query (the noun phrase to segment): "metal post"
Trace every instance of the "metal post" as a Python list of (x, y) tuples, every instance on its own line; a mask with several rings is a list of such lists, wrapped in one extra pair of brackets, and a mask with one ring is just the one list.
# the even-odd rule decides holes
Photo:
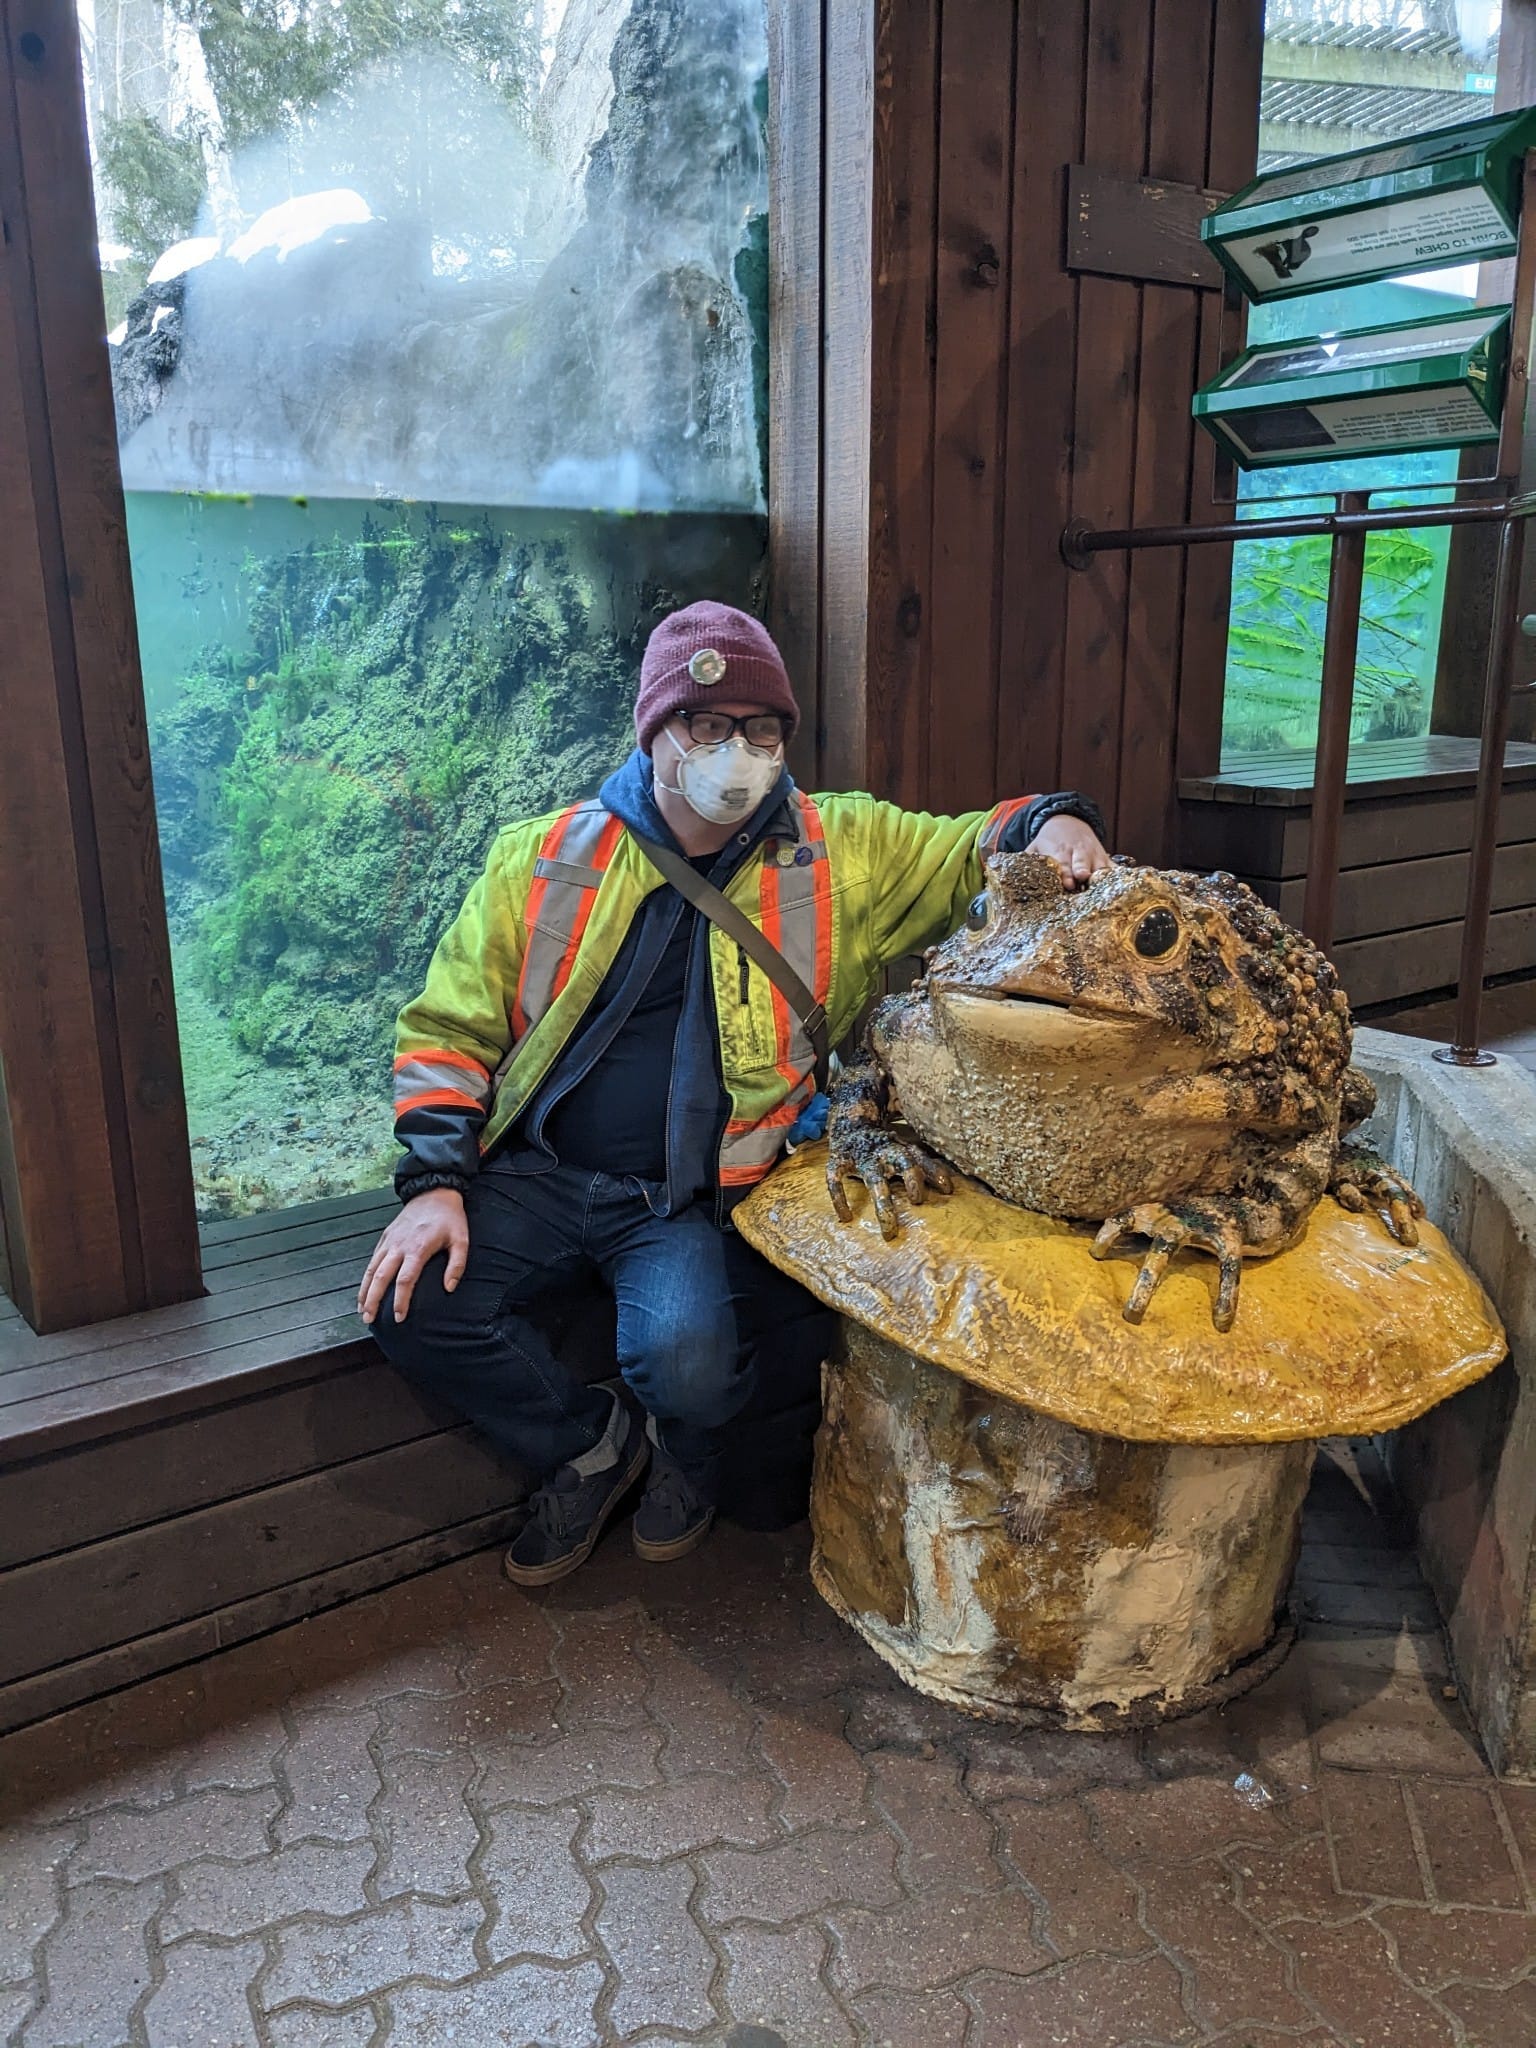
[[(1346, 788), (1350, 731), (1366, 543), (1364, 531), (1335, 531), (1332, 547), (1303, 914), (1302, 929), (1325, 952), (1332, 946), (1341, 830)], [(1362, 514), (1367, 508), (1367, 493), (1343, 493), (1338, 504), (1341, 515)]]
[(1435, 1059), (1460, 1066), (1495, 1065), (1495, 1057), (1480, 1048), (1479, 1041), (1485, 961), (1511, 699), (1510, 669), (1517, 628), (1525, 521), (1512, 518), (1501, 527), (1492, 629), (1486, 666), (1481, 739), (1466, 906), (1460, 959), (1455, 1043), (1435, 1049)]
[(1536, 304), (1536, 150), (1526, 153), (1523, 171), (1520, 220), (1511, 303), (1510, 357), (1506, 376), (1497, 457), (1498, 470), (1507, 490), (1514, 490), (1521, 471), (1530, 371), (1533, 308)]

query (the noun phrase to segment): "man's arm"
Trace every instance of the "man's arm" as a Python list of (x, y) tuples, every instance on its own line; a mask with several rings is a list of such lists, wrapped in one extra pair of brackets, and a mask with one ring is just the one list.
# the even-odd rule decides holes
[(433, 956), (424, 990), (399, 1016), (395, 1067), (396, 1137), (406, 1147), (394, 1180), (404, 1208), (381, 1235), (360, 1283), (357, 1308), (365, 1323), (372, 1325), (388, 1295), (395, 1320), (405, 1321), (420, 1273), (438, 1254), (446, 1254), (444, 1288), (452, 1293), (466, 1268), (470, 1242), (462, 1195), (479, 1167), (479, 1136), (489, 1112), (493, 1077), (511, 1043), (510, 1019), (525, 940), (520, 904), (507, 881), (505, 836), (494, 845), (486, 869)]
[(494, 844), (485, 870), (435, 951), (422, 993), (399, 1013), (395, 1067), (395, 1136), (405, 1149), (394, 1179), (402, 1201), (439, 1187), (463, 1191), (479, 1169), (479, 1136), (490, 1110), (493, 1078), (511, 1045), (511, 1017), (525, 941), (521, 911), (506, 877), (507, 836)]
[(879, 802), (869, 805), (869, 861), (872, 880), (877, 958), (887, 962), (923, 952), (956, 929), (982, 885), (981, 851), (1021, 851), (1030, 847), (1056, 860), (1070, 886), (1088, 879), (1109, 860), (1102, 843), (1104, 820), (1093, 801), (1075, 792), (1060, 792), (1001, 804), (989, 812), (950, 817), (907, 811)]
[(996, 850), (1008, 852), (1033, 850), (1055, 861), (1069, 887), (1080, 887), (1109, 862), (1106, 823), (1096, 802), (1079, 791), (1063, 791), (1036, 797), (1009, 818), (996, 838)]

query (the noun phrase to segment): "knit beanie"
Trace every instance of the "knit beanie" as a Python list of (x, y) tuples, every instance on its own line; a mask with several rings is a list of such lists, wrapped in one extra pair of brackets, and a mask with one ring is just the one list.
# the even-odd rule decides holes
[(647, 752), (664, 721), (676, 711), (705, 707), (713, 700), (750, 703), (784, 716), (788, 738), (798, 723), (799, 711), (783, 660), (765, 626), (751, 614), (705, 599), (668, 616), (654, 628), (644, 651), (634, 722), (639, 746)]

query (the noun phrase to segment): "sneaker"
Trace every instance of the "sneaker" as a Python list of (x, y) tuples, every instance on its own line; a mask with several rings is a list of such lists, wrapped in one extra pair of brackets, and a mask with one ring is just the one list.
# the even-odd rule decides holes
[(644, 1469), (650, 1449), (639, 1421), (622, 1409), (624, 1425), (617, 1461), (597, 1473), (585, 1475), (571, 1465), (563, 1465), (530, 1497), (528, 1517), (503, 1558), (505, 1576), (522, 1586), (540, 1586), (552, 1583), (578, 1568), (593, 1551), (604, 1529)]
[(658, 1447), (653, 1453), (649, 1478), (632, 1526), (633, 1550), (646, 1561), (661, 1562), (680, 1558), (696, 1548), (708, 1535), (717, 1511), (696, 1492), (682, 1469)]

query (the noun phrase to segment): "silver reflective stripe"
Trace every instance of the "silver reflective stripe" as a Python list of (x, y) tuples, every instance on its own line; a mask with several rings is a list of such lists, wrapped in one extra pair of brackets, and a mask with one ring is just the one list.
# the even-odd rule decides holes
[[(735, 1176), (744, 1171), (765, 1172), (776, 1162), (791, 1127), (789, 1121), (762, 1122), (746, 1130), (728, 1132), (721, 1153), (722, 1169)], [(790, 1100), (798, 1109), (810, 1099), (807, 1089), (796, 1089)]]
[(561, 971), (581, 914), (601, 880), (603, 872), (594, 865), (612, 815), (595, 799), (574, 809), (556, 840), (553, 829), (545, 845), (555, 840), (552, 851), (536, 859), (527, 912), (527, 943), (512, 1021), (514, 1040), (518, 1040), (546, 1013), (562, 985)]
[(594, 867), (586, 866), (561, 858), (546, 858), (542, 856), (535, 860), (533, 871), (535, 877), (564, 881), (580, 887), (594, 889), (600, 885), (603, 871)]
[(491, 1079), (484, 1069), (477, 1066), (472, 1070), (453, 1062), (434, 1060), (429, 1054), (411, 1058), (396, 1069), (394, 1083), (394, 1100), (397, 1105), (425, 1094), (440, 1091), (450, 1091), (483, 1107), (488, 1103), (491, 1091)]
[[(808, 836), (812, 828), (805, 806), (797, 791), (796, 802), (801, 846), (809, 845), (815, 858), (808, 863), (783, 866), (777, 868), (780, 927), (777, 944), (785, 957), (823, 1006), (828, 998), (828, 987), (818, 984), (817, 963), (818, 916), (817, 903), (818, 880), (825, 890), (826, 878), (817, 874), (818, 862), (827, 859), (825, 840)], [(815, 1052), (811, 1041), (792, 1005), (784, 1004), (790, 1024), (789, 1061), (800, 1073), (807, 1073), (814, 1068)], [(827, 977), (824, 971), (820, 980), (825, 984)], [(830, 920), (830, 902), (826, 914)]]

